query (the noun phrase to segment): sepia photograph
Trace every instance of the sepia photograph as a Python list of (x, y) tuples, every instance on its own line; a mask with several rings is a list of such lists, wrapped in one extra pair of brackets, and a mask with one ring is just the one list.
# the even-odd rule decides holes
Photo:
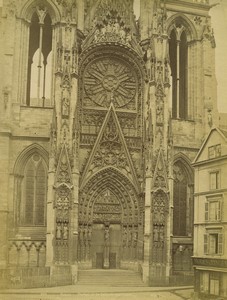
[(0, 300), (181, 300), (227, 300), (227, 36), (227, 0), (0, 0), (0, 254)]

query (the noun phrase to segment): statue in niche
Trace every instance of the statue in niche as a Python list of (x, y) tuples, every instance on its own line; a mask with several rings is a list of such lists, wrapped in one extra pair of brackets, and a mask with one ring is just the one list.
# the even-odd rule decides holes
[(63, 240), (67, 240), (68, 238), (68, 227), (67, 223), (64, 223), (63, 232)]
[(158, 227), (156, 226), (154, 226), (153, 233), (153, 238), (154, 242), (157, 242), (159, 240)]
[(115, 33), (119, 33), (120, 27), (119, 23), (116, 21), (115, 21), (114, 25), (114, 29)]
[(98, 42), (99, 33), (99, 29), (96, 29), (94, 33), (94, 41), (97, 42)]
[(163, 121), (163, 104), (161, 103), (157, 103), (156, 111), (157, 117), (157, 123), (162, 123)]
[(66, 97), (65, 96), (62, 100), (62, 114), (64, 117), (68, 117), (69, 115), (69, 99)]
[(122, 42), (124, 42), (124, 40), (126, 36), (126, 34), (123, 28), (121, 28), (119, 32)]
[(153, 65), (152, 56), (152, 52), (151, 45), (148, 45), (145, 56), (146, 58), (146, 66), (148, 74), (149, 80), (152, 80), (153, 79), (152, 72), (153, 72), (152, 69)]
[(88, 233), (87, 231), (88, 237), (87, 238), (90, 243), (91, 239), (92, 231), (91, 226), (88, 227)]
[(156, 31), (158, 26), (158, 20), (157, 13), (155, 13), (153, 17), (153, 30)]
[(127, 33), (126, 38), (125, 40), (126, 44), (130, 45), (131, 41), (131, 36), (132, 35), (128, 34)]
[(163, 138), (162, 133), (160, 126), (159, 127), (158, 129), (157, 127), (156, 142), (156, 146), (158, 150), (160, 147), (161, 147)]
[(208, 124), (211, 128), (213, 124), (212, 115), (212, 111), (210, 110), (208, 110)]
[(126, 247), (127, 241), (127, 229), (125, 226), (123, 229), (123, 246)]
[(58, 210), (62, 209), (62, 200), (60, 196), (58, 196), (56, 201), (56, 205), (57, 209), (60, 209)]
[(86, 247), (87, 241), (87, 229), (85, 225), (84, 226), (83, 231), (83, 236), (84, 244)]
[[(69, 114), (69, 107), (70, 91), (70, 80), (69, 75), (65, 74), (62, 86), (62, 115), (64, 116), (68, 116)], [(68, 56), (68, 54), (66, 57), (66, 61)], [(66, 69), (67, 69), (67, 65), (66, 64)], [(66, 70), (66, 74), (67, 72), (68, 70)]]
[(161, 243), (162, 245), (164, 242), (164, 227), (162, 226), (160, 226), (159, 233), (159, 240)]
[(62, 68), (62, 54), (63, 50), (61, 45), (58, 41), (57, 46), (57, 61), (56, 66), (57, 64), (57, 70), (61, 70)]
[(3, 90), (3, 94), (4, 104), (5, 110), (7, 107), (7, 106), (9, 98), (9, 88), (7, 87), (6, 86)]
[(109, 228), (107, 225), (105, 228), (104, 234), (104, 238), (105, 242), (108, 242), (109, 240)]
[(110, 23), (108, 23), (106, 27), (106, 30), (108, 33), (112, 31), (112, 27)]
[(62, 235), (62, 231), (61, 224), (59, 223), (57, 223), (56, 230), (56, 239), (59, 239), (57, 240), (61, 239)]
[(136, 231), (134, 231), (133, 236), (133, 242), (135, 248), (137, 244), (138, 234)]
[(64, 210), (68, 210), (69, 208), (69, 200), (68, 196), (65, 196), (63, 202), (63, 206)]
[(165, 83), (169, 84), (170, 82), (170, 75), (168, 74), (171, 74), (171, 71), (169, 63), (166, 61), (165, 64), (165, 75), (164, 73), (165, 79)]
[(157, 31), (158, 35), (161, 35), (162, 33), (162, 25), (161, 20), (159, 17), (160, 22), (159, 20)]

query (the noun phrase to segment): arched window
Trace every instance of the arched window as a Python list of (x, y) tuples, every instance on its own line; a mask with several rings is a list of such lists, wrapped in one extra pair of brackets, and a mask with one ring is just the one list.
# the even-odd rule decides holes
[(192, 197), (192, 187), (185, 165), (181, 161), (177, 161), (174, 165), (174, 174), (173, 197), (173, 206), (174, 204), (173, 213), (173, 236), (186, 236), (191, 235), (192, 231), (192, 219), (193, 209), (192, 204), (193, 206)]
[(169, 50), (170, 62), (172, 81), (172, 117), (176, 119), (188, 119), (188, 103), (187, 80), (188, 74), (187, 76), (188, 70), (188, 47), (187, 38), (184, 26), (179, 23), (176, 23), (170, 34)]
[(28, 63), (27, 96), (27, 105), (34, 106), (50, 106), (50, 94), (51, 80), (50, 80), (52, 57), (52, 34), (51, 19), (46, 9), (38, 6), (33, 14), (31, 21), (29, 39), (29, 54)]
[(25, 226), (41, 225), (45, 225), (46, 221), (46, 205), (47, 183), (47, 172), (45, 164), (41, 157), (38, 153), (34, 153), (27, 161), (25, 166), (23, 179), (21, 183), (22, 185), (22, 198), (20, 210), (20, 225)]

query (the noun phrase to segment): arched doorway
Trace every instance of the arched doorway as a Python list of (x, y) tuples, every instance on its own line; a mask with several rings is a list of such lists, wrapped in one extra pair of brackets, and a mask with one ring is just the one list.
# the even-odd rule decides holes
[(120, 262), (119, 261), (121, 254), (121, 229), (122, 207), (118, 198), (111, 190), (107, 189), (107, 190), (100, 194), (98, 198), (94, 201), (92, 212), (93, 225), (92, 232), (93, 232), (91, 241), (92, 249), (91, 258), (92, 256), (92, 267), (97, 268), (115, 268), (119, 267)]
[(139, 206), (138, 196), (131, 182), (122, 174), (116, 169), (111, 167), (103, 170), (94, 175), (85, 186), (81, 192), (79, 207), (79, 225), (78, 248), (78, 257), (79, 263), (84, 268), (135, 268), (138, 262), (142, 257), (142, 238), (143, 234), (142, 225), (142, 219)]

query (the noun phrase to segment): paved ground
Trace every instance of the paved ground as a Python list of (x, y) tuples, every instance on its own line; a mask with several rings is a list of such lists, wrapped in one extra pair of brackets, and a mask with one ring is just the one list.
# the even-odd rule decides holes
[(78, 286), (69, 286), (37, 289), (3, 290), (0, 293), (0, 300), (63, 300), (69, 300), (73, 299), (78, 300), (157, 300), (170, 300), (191, 299), (193, 291), (192, 287), (175, 287), (169, 288), (137, 287), (114, 287), (92, 286)]

